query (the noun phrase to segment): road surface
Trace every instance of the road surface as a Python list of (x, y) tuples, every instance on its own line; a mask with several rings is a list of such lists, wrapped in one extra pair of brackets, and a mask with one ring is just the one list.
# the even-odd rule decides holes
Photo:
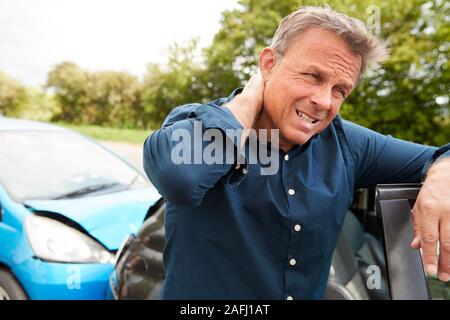
[(99, 143), (106, 147), (131, 164), (139, 170), (145, 175), (143, 167), (143, 147), (141, 144), (137, 144), (118, 142), (103, 141), (99, 141)]

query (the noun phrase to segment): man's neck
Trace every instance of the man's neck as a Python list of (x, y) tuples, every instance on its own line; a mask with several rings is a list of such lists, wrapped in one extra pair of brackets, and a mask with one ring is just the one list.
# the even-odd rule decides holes
[[(263, 108), (259, 117), (256, 121), (253, 128), (255, 129), (257, 136), (259, 141), (265, 142), (266, 140), (271, 142), (273, 144), (275, 143), (279, 145), (279, 149), (283, 150), (286, 154), (294, 145), (283, 142), (283, 138), (278, 135), (278, 141), (271, 141), (277, 137), (272, 138), (271, 131), (273, 129), (280, 129), (275, 127), (275, 126), (268, 115)], [(267, 132), (267, 136), (260, 135), (260, 129), (265, 129)]]

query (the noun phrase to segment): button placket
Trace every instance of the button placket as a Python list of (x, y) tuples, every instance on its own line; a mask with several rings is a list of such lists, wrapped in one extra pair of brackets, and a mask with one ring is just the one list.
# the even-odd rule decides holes
[[(296, 225), (297, 218), (295, 214), (296, 212), (296, 192), (295, 188), (296, 184), (296, 180), (292, 180), (293, 176), (285, 174), (289, 171), (285, 170), (283, 177), (285, 189), (287, 193), (287, 199), (291, 212), (291, 217), (290, 221), (291, 225), (291, 235), (288, 246), (288, 255), (287, 259), (285, 272), (286, 276), (285, 299), (288, 300), (294, 300), (292, 293), (295, 287), (294, 280), (298, 271), (297, 265), (297, 261), (294, 257), (296, 253), (295, 245), (296, 241)], [(288, 154), (283, 155), (283, 167), (287, 168), (292, 160)]]

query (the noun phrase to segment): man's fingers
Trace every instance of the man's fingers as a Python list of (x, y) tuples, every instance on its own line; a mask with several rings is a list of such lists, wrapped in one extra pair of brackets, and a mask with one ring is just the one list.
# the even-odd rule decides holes
[(413, 240), (410, 245), (413, 249), (419, 249), (420, 247), (420, 227), (419, 229), (420, 223), (419, 218), (414, 207), (412, 211), (413, 233), (414, 232), (413, 236)]
[(450, 280), (450, 226), (449, 219), (443, 219), (440, 224), (440, 238), (439, 253), (440, 251), (439, 258), (439, 279), (446, 282)]
[(422, 250), (422, 255), (425, 266), (426, 272), (431, 275), (437, 275), (437, 246), (439, 234), (439, 222), (428, 216), (426, 220), (421, 219), (420, 230), (420, 243)]
[(420, 249), (420, 236), (418, 236), (414, 238), (410, 245), (413, 249)]
[(252, 76), (251, 77), (244, 88), (244, 91), (255, 90), (259, 90), (264, 87), (264, 81), (261, 73), (260, 70), (256, 70), (258, 71)]
[(245, 96), (248, 98), (247, 105), (249, 102), (252, 106), (256, 107), (258, 115), (261, 110), (264, 98), (265, 82), (262, 75), (261, 71), (257, 69), (257, 71), (249, 80), (245, 86), (242, 92), (241, 96)]

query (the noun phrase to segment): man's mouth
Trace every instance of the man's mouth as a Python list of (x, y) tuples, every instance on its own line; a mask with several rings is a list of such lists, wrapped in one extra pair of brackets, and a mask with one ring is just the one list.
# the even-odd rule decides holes
[(314, 124), (318, 122), (320, 120), (314, 119), (312, 118), (303, 113), (299, 112), (301, 111), (296, 111), (297, 115), (303, 120), (312, 124)]

